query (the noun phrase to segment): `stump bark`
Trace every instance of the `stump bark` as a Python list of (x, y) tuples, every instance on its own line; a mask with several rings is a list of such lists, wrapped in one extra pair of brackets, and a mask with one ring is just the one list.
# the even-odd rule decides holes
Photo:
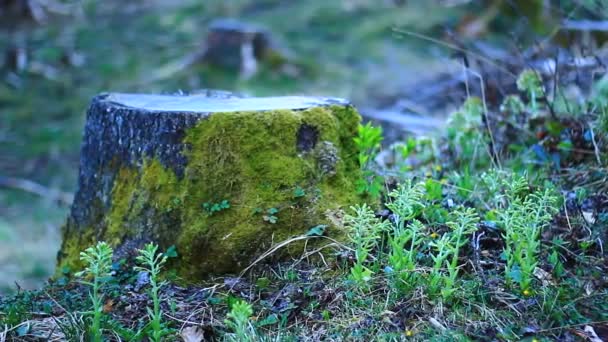
[(348, 206), (359, 201), (354, 185), (359, 176), (356, 146), (352, 143), (361, 117), (348, 102), (340, 99), (309, 97), (237, 98), (226, 93), (211, 92), (191, 95), (102, 94), (94, 98), (88, 110), (80, 159), (79, 187), (63, 232), (63, 244), (58, 256), (60, 269), (67, 265), (74, 270), (80, 268), (78, 253), (97, 241), (103, 240), (115, 247), (117, 258), (125, 257), (150, 240), (165, 248), (176, 246), (179, 258), (175, 265), (179, 275), (188, 280), (197, 280), (212, 274), (238, 272), (274, 243), (305, 233), (312, 227), (322, 224), (328, 225), (327, 233), (339, 239), (344, 235), (335, 219)]

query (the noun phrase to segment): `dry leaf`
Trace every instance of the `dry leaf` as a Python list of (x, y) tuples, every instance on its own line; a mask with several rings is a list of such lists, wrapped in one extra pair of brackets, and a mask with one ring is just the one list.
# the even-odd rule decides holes
[(587, 281), (584, 285), (585, 294), (588, 296), (590, 296), (595, 290), (593, 283), (591, 281)]
[(533, 272), (533, 275), (542, 282), (543, 286), (548, 286), (546, 285), (554, 284), (551, 274), (542, 269), (538, 267), (536, 267)]
[(582, 211), (582, 215), (585, 221), (589, 224), (594, 224), (596, 221), (595, 213), (592, 211)]
[(604, 342), (596, 333), (593, 327), (587, 325), (587, 326), (584, 327), (584, 331), (586, 334), (589, 341), (594, 342)]
[(115, 303), (113, 299), (108, 299), (103, 306), (103, 312), (105, 313), (109, 313), (113, 311), (113, 308)]
[(199, 327), (195, 326), (189, 326), (191, 327), (186, 327), (182, 330), (180, 334), (184, 342), (200, 342), (204, 340), (204, 333)]

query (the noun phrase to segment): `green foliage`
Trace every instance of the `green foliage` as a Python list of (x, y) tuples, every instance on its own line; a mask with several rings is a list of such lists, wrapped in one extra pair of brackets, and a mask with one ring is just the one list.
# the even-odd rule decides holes
[(425, 229), (422, 223), (413, 219), (420, 214), (424, 206), (422, 202), (424, 195), (424, 189), (422, 184), (418, 183), (414, 184), (411, 180), (407, 180), (388, 194), (389, 201), (385, 206), (393, 212), (395, 219), (392, 226), (392, 231), (388, 241), (389, 248), (388, 257), (388, 264), (390, 268), (393, 282), (395, 288), (401, 291), (405, 289), (412, 289), (415, 285), (416, 274), (414, 270), (419, 252), (419, 246), (422, 241), (422, 231)]
[[(433, 246), (437, 248), (437, 252), (432, 257), (434, 262), (430, 277), (431, 281), (430, 292), (436, 292), (438, 288), (437, 285), (441, 286), (440, 292), (443, 299), (448, 301), (453, 295), (457, 280), (459, 265), (458, 261), (461, 248), (468, 242), (467, 236), (477, 230), (477, 225), (479, 218), (474, 208), (465, 208), (461, 207), (453, 212), (454, 219), (446, 224), (450, 228), (450, 232), (443, 235)], [(444, 266), (447, 272), (442, 269)], [(441, 261), (444, 265), (440, 264)]]
[(376, 217), (372, 209), (365, 204), (351, 207), (351, 210), (355, 213), (345, 215), (344, 222), (348, 229), (348, 233), (350, 240), (354, 247), (355, 259), (355, 263), (350, 272), (350, 279), (358, 286), (365, 287), (371, 279), (373, 272), (369, 267), (369, 262), (368, 258), (373, 250), (380, 241), (382, 233), (389, 228), (389, 224)]
[(390, 274), (392, 282), (392, 286), (399, 292), (405, 292), (413, 290), (420, 279), (415, 269), (417, 264), (417, 258), (421, 248), (420, 244), (424, 241), (423, 234), (425, 227), (420, 221), (414, 220), (406, 226), (404, 226), (404, 221), (400, 220), (394, 227), (388, 243), (389, 247), (389, 252), (387, 261), (390, 268)]
[(383, 188), (384, 183), (382, 177), (376, 174), (376, 173), (372, 167), (375, 158), (380, 151), (381, 143), (383, 139), (382, 134), (382, 127), (375, 127), (369, 122), (364, 125), (358, 125), (358, 135), (353, 139), (358, 150), (358, 159), (362, 172), (362, 178), (357, 181), (357, 192), (361, 194), (368, 194), (374, 198), (378, 198)]
[(273, 207), (274, 208), (270, 208), (267, 210), (265, 215), (263, 215), (263, 220), (267, 222), (272, 224), (276, 224), (278, 221), (278, 217), (275, 215), (277, 215), (279, 211), (278, 209)]
[(202, 204), (202, 206), (206, 213), (210, 216), (214, 214), (230, 208), (230, 204), (228, 200), (222, 200), (221, 202), (215, 203), (206, 202)]
[(389, 201), (386, 205), (398, 218), (398, 222), (406, 222), (418, 216), (421, 212), (424, 206), (422, 202), (424, 195), (424, 189), (421, 183), (414, 183), (408, 179), (401, 184), (394, 190), (389, 193)]
[(90, 297), (92, 304), (92, 317), (90, 317), (89, 333), (93, 342), (103, 342), (101, 322), (102, 324), (103, 308), (104, 302), (103, 287), (111, 278), (111, 274), (113, 249), (105, 242), (101, 241), (94, 246), (88, 248), (80, 254), (80, 259), (85, 265), (85, 269), (75, 275), (82, 278), (81, 282), (91, 287)]
[(225, 336), (225, 341), (244, 342), (256, 341), (256, 334), (249, 318), (253, 315), (253, 310), (252, 305), (242, 300), (238, 300), (232, 304), (230, 312), (227, 315), (227, 319), (224, 321), (227, 327), (231, 329), (233, 333)]
[(450, 116), (446, 130), (447, 143), (451, 157), (454, 162), (456, 167), (467, 167), (472, 170), (485, 167), (489, 164), (488, 139), (484, 133), (485, 129), (482, 124), (482, 116), (484, 112), (484, 108), (481, 99), (474, 97), (467, 99), (461, 108)]
[(143, 249), (139, 250), (139, 254), (136, 259), (140, 265), (135, 267), (135, 270), (141, 272), (145, 272), (149, 275), (150, 288), (149, 293), (152, 299), (153, 304), (152, 308), (148, 307), (147, 310), (150, 321), (150, 328), (151, 332), (149, 336), (152, 341), (157, 342), (161, 341), (162, 337), (168, 333), (168, 330), (163, 323), (162, 318), (163, 313), (160, 307), (160, 289), (166, 283), (159, 280), (160, 273), (163, 266), (166, 262), (168, 258), (164, 253), (157, 253), (158, 247), (155, 243), (148, 243)]
[(519, 90), (523, 92), (527, 95), (530, 102), (530, 106), (529, 109), (532, 115), (537, 115), (539, 110), (538, 99), (544, 96), (545, 92), (544, 86), (540, 75), (537, 71), (530, 69), (526, 69), (520, 73), (516, 83)]
[(557, 198), (552, 189), (539, 190), (530, 193), (526, 177), (514, 177), (504, 183), (507, 188), (505, 195), (506, 207), (498, 212), (500, 223), (504, 231), (503, 236), (506, 243), (504, 254), (506, 261), (505, 275), (507, 280), (517, 283), (524, 293), (530, 293), (533, 279), (533, 273), (538, 264), (538, 255), (540, 251), (540, 235), (542, 231), (548, 224), (557, 210), (556, 204)]
[(294, 190), (293, 196), (294, 194), (294, 198), (298, 199), (299, 198), (304, 197), (306, 194), (305, 190), (299, 186)]
[(509, 95), (504, 98), (502, 103), (500, 107), (500, 112), (507, 113), (513, 115), (522, 114), (525, 110), (525, 105), (519, 96), (515, 95)]
[[(7, 328), (17, 327), (21, 323), (28, 320), (31, 316), (30, 312), (31, 312), (32, 293), (28, 292), (23, 293), (16, 294), (14, 301), (9, 305), (0, 305), (0, 326)], [(18, 336), (23, 336), (27, 331), (22, 328), (16, 332)]]

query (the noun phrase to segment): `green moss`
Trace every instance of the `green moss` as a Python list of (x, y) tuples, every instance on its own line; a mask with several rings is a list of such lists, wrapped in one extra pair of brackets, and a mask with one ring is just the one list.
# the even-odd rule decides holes
[[(210, 273), (236, 272), (248, 265), (252, 258), (269, 248), (272, 244), (306, 232), (311, 227), (322, 223), (333, 224), (326, 215), (360, 200), (354, 192), (354, 182), (360, 176), (353, 140), (360, 118), (353, 108), (333, 106), (300, 111), (234, 112), (213, 114), (186, 132), (184, 142), (190, 147), (184, 153), (188, 160), (183, 177), (179, 178), (156, 159), (147, 159), (139, 169), (124, 167), (117, 171), (112, 194), (112, 205), (103, 222), (105, 229), (101, 238), (116, 246), (130, 238), (146, 238), (155, 240), (165, 248), (175, 243), (181, 258), (177, 266), (180, 275), (189, 280), (199, 279)], [(298, 131), (303, 125), (313, 126), (318, 134), (318, 140), (313, 151), (298, 151), (297, 144)], [(208, 216), (202, 207), (202, 203), (229, 200), (231, 207)], [(266, 221), (256, 209), (278, 208), (277, 222), (273, 224)], [(82, 250), (86, 246), (68, 242), (65, 253), (74, 254), (73, 248)], [(294, 198), (295, 188), (302, 188), (306, 196)], [(335, 227), (330, 233), (339, 238), (343, 234)], [(339, 158), (323, 155), (338, 150)], [(333, 161), (334, 165), (321, 165)], [(335, 172), (323, 171), (329, 168)]]

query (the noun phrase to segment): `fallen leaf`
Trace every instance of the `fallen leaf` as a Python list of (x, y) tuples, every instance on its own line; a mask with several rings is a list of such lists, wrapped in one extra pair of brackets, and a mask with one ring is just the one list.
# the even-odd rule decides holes
[(596, 221), (595, 213), (592, 211), (582, 211), (582, 215), (585, 221), (589, 224), (594, 224)]
[(183, 329), (180, 334), (184, 342), (199, 342), (203, 341), (204, 337), (204, 333), (199, 327), (195, 326), (191, 326)]
[(589, 341), (594, 342), (604, 342), (596, 333), (594, 329), (590, 326), (588, 325), (584, 327), (584, 331), (586, 334)]
[(585, 294), (588, 296), (590, 296), (595, 290), (593, 283), (591, 281), (587, 281), (584, 285)]
[(536, 267), (533, 272), (533, 275), (542, 282), (544, 286), (550, 285), (554, 284), (551, 274), (542, 269), (538, 267)]
[(113, 307), (115, 303), (113, 299), (108, 299), (103, 306), (103, 312), (105, 313), (109, 313), (113, 311)]

